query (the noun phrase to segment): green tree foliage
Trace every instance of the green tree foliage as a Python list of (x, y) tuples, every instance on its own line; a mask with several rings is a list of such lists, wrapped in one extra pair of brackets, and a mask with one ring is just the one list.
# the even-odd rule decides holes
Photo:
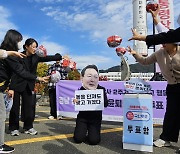
[(80, 74), (77, 69), (73, 70), (68, 73), (68, 80), (80, 80)]
[[(48, 64), (44, 63), (38, 63), (37, 70), (37, 76), (41, 77), (46, 76), (49, 66)], [(47, 87), (47, 83), (41, 83), (37, 82), (35, 85), (35, 89), (34, 89), (36, 93), (42, 94), (43, 95), (47, 95), (48, 92)]]
[(46, 76), (48, 68), (49, 68), (49, 65), (45, 63), (38, 63), (37, 70), (37, 76), (41, 77)]

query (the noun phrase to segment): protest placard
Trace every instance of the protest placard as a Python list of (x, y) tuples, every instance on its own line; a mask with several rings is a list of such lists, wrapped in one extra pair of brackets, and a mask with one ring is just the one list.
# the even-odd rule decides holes
[(98, 89), (96, 90), (79, 90), (75, 91), (75, 98), (77, 101), (75, 104), (75, 111), (91, 111), (100, 110), (104, 110), (104, 98), (103, 91), (102, 89)]

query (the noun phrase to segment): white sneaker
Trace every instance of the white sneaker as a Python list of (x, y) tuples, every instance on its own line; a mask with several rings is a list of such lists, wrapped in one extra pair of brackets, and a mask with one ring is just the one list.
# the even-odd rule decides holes
[(33, 128), (32, 128), (28, 130), (25, 130), (24, 132), (25, 134), (36, 135), (37, 135), (38, 132)]
[(48, 119), (52, 119), (51, 120), (56, 118), (53, 117), (55, 116), (49, 116)]
[(40, 115), (35, 115), (35, 118), (38, 118), (39, 116)]
[(159, 139), (153, 142), (153, 144), (157, 147), (167, 147), (171, 146), (171, 145), (170, 141), (165, 141), (161, 139)]
[(60, 116), (60, 115), (56, 118), (59, 120), (63, 119), (63, 116)]
[(13, 130), (13, 132), (12, 130), (10, 134), (13, 136), (19, 136), (19, 130)]

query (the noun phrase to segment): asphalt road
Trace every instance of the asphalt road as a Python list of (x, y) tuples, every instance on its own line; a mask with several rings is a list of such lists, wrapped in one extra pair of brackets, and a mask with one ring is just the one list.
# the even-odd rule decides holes
[[(37, 106), (36, 114), (39, 116), (35, 120), (34, 124), (34, 128), (38, 131), (38, 134), (34, 136), (32, 135), (22, 133), (18, 136), (10, 136), (8, 129), (8, 118), (6, 124), (6, 131), (5, 138), (6, 144), (11, 145), (16, 148), (13, 154), (60, 154), (58, 153), (65, 154), (97, 154), (95, 153), (102, 154), (139, 154), (150, 153), (148, 152), (144, 152), (128, 150), (123, 149), (122, 144), (122, 136), (123, 130), (122, 123), (118, 122), (103, 122), (102, 125), (101, 144), (94, 146), (89, 145), (86, 143), (78, 144), (74, 143), (73, 138), (72, 140), (73, 133), (75, 126), (75, 119), (71, 119), (69, 118), (61, 120), (50, 120), (46, 118), (49, 116), (49, 106)], [(176, 153), (180, 146), (180, 139), (178, 143), (173, 143), (173, 147), (165, 147), (161, 148), (153, 147), (153, 154), (172, 154)], [(154, 139), (158, 138), (162, 130), (162, 126), (154, 126)], [(22, 132), (23, 123), (20, 123), (20, 132)]]

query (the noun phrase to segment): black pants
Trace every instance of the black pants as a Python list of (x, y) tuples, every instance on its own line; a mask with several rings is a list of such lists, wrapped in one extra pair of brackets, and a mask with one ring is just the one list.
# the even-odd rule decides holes
[[(35, 118), (36, 108), (36, 93), (32, 93), (32, 98), (33, 112), (33, 122)], [(24, 109), (25, 108), (21, 107), (21, 121), (24, 122)]]
[(56, 119), (57, 117), (57, 113), (56, 100), (56, 90), (54, 87), (53, 89), (49, 89), (49, 93), (50, 105), (50, 115), (55, 117)]
[(19, 121), (20, 103), (20, 96), (22, 96), (21, 113), (22, 114), (21, 118), (24, 123), (23, 129), (27, 130), (31, 128), (33, 128), (34, 115), (35, 109), (35, 104), (32, 98), (32, 92), (27, 86), (26, 88), (23, 92), (19, 92), (15, 91), (14, 94), (13, 105), (10, 112), (9, 119), (9, 130), (18, 130), (19, 128)]
[(81, 143), (86, 141), (87, 140), (90, 145), (94, 145), (98, 144), (101, 140), (100, 134), (101, 126), (101, 119), (93, 119), (79, 118), (79, 116), (76, 120), (76, 125), (74, 133), (74, 139), (76, 143)]
[(180, 129), (180, 84), (175, 84), (177, 85), (167, 85), (166, 91), (167, 97), (167, 103), (166, 112), (164, 118), (163, 127), (163, 131), (161, 135), (160, 134), (160, 138), (166, 141), (178, 142), (178, 138)]

